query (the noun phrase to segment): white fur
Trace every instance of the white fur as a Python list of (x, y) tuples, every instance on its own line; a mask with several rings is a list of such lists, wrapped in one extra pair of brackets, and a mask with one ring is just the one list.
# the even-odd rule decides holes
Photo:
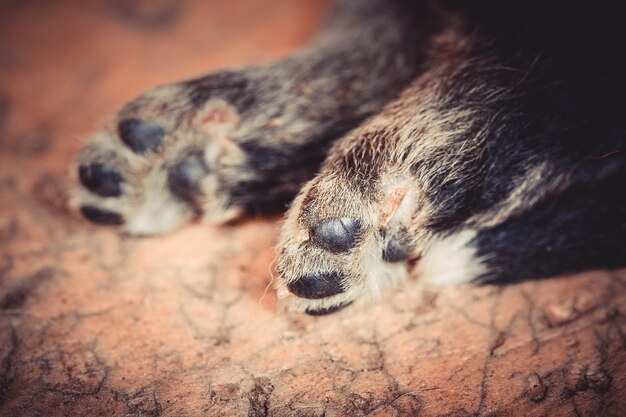
[(173, 230), (192, 219), (193, 214), (189, 206), (172, 195), (167, 188), (165, 177), (159, 169), (154, 169), (145, 178), (143, 186), (144, 193), (138, 201), (137, 205), (133, 207), (133, 211), (125, 215), (125, 219), (124, 230), (131, 234), (140, 235), (145, 235), (161, 233)]
[(419, 262), (417, 271), (423, 281), (428, 283), (440, 285), (451, 285), (471, 282), (486, 271), (486, 267), (482, 264), (480, 259), (476, 255), (476, 249), (470, 245), (471, 240), (476, 236), (475, 230), (465, 230), (458, 233), (439, 239), (435, 238), (431, 243), (422, 258)]
[(380, 242), (374, 239), (370, 239), (362, 245), (360, 253), (360, 259), (358, 264), (363, 270), (365, 279), (363, 284), (366, 293), (374, 298), (379, 297), (384, 290), (401, 282), (407, 275), (407, 266), (405, 262), (393, 263), (387, 263), (382, 260)]
[(148, 235), (167, 232), (177, 228), (189, 221), (192, 217), (190, 210), (183, 204), (174, 200), (167, 192), (156, 193), (154, 192), (147, 193), (144, 202), (131, 217), (127, 218), (124, 228), (128, 233), (135, 235)]

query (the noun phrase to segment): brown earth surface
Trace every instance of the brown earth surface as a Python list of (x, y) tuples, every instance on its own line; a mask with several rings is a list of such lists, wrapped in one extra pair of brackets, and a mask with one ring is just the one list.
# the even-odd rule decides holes
[(327, 6), (323, 1), (240, 0), (236, 1), (0, 0), (0, 416), (601, 416), (626, 416), (626, 271), (600, 271), (503, 287), (457, 288), (428, 287), (414, 280), (386, 294), (380, 302), (317, 318), (283, 311), (270, 286), (278, 219), (255, 219), (230, 227), (191, 226), (167, 236), (141, 239), (122, 236), (110, 229), (93, 226), (65, 210), (68, 169), (83, 139), (122, 103), (151, 86), (225, 66), (251, 64), (282, 55), (308, 40)]

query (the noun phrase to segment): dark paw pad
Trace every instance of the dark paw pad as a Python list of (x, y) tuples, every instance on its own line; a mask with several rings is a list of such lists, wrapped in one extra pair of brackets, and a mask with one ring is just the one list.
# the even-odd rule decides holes
[(121, 195), (121, 184), (123, 180), (119, 173), (108, 166), (97, 163), (94, 163), (89, 165), (79, 167), (79, 178), (81, 183), (92, 192), (103, 197), (116, 197)]
[(341, 293), (344, 291), (341, 281), (342, 281), (341, 276), (335, 272), (317, 272), (306, 275), (293, 282), (288, 283), (289, 290), (295, 295), (302, 298), (313, 299), (318, 299), (327, 297)]
[(394, 234), (383, 249), (382, 254), (383, 260), (390, 263), (397, 262), (407, 261), (411, 256), (413, 247), (412, 246), (406, 229), (402, 229)]
[(118, 126), (118, 132), (121, 139), (125, 144), (135, 152), (141, 154), (150, 151), (155, 151), (159, 146), (165, 134), (165, 130), (159, 125), (153, 122), (137, 119), (128, 119), (120, 122)]
[(195, 197), (200, 191), (199, 183), (208, 174), (209, 170), (206, 164), (202, 153), (199, 151), (190, 154), (175, 165), (170, 171), (168, 175), (168, 187), (173, 194), (186, 201), (193, 201)]
[(312, 230), (313, 240), (316, 244), (327, 250), (335, 253), (346, 252), (356, 245), (360, 229), (360, 223), (357, 219), (348, 217), (339, 217), (324, 220)]
[(107, 225), (119, 225), (123, 224), (123, 220), (122, 216), (118, 213), (113, 212), (86, 205), (87, 206), (81, 206), (80, 210), (83, 216), (87, 219), (95, 223)]
[(342, 309), (353, 303), (351, 302), (347, 302), (345, 303), (329, 307), (316, 309), (314, 308), (310, 308), (305, 310), (305, 313), (309, 315), (315, 316), (319, 316), (326, 315), (333, 313)]

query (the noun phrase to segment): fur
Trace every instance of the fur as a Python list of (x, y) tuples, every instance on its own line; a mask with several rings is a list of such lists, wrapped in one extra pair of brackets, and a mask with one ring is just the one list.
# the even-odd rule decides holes
[[(99, 163), (117, 172), (100, 181), (84, 180), (76, 195), (76, 205), (103, 211), (94, 220), (119, 224), (129, 233), (146, 234), (169, 230), (197, 216), (215, 224), (243, 216), (281, 211), (292, 200), (279, 241), (279, 294), (299, 293), (292, 305), (311, 314), (325, 314), (375, 295), (406, 277), (411, 262), (425, 281), (444, 283), (502, 283), (592, 269), (626, 266), (626, 144), (625, 65), (619, 53), (625, 32), (614, 10), (570, 4), (505, 3), (487, 0), (468, 3), (395, 0), (343, 0), (338, 3), (312, 45), (282, 60), (254, 68), (227, 70), (150, 91), (121, 110), (104, 130), (94, 136), (77, 158), (84, 171)], [(128, 148), (115, 130), (119, 123), (129, 119), (156, 121), (165, 131), (156, 149), (141, 154)], [(96, 195), (119, 187), (120, 196)], [(190, 155), (200, 154), (201, 162), (193, 162)]]

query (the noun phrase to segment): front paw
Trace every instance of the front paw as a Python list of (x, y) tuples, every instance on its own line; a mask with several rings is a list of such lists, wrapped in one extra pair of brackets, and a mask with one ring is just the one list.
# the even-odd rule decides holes
[(397, 177), (390, 181), (360, 182), (358, 178), (328, 172), (322, 174), (308, 184), (294, 202), (283, 228), (277, 268), (281, 277), (279, 293), (293, 295), (292, 306), (309, 314), (318, 315), (333, 313), (357, 301), (370, 299), (379, 295), (381, 291), (406, 277), (408, 269), (406, 261), (416, 255), (416, 248), (412, 236), (408, 231), (415, 201), (407, 182)]

